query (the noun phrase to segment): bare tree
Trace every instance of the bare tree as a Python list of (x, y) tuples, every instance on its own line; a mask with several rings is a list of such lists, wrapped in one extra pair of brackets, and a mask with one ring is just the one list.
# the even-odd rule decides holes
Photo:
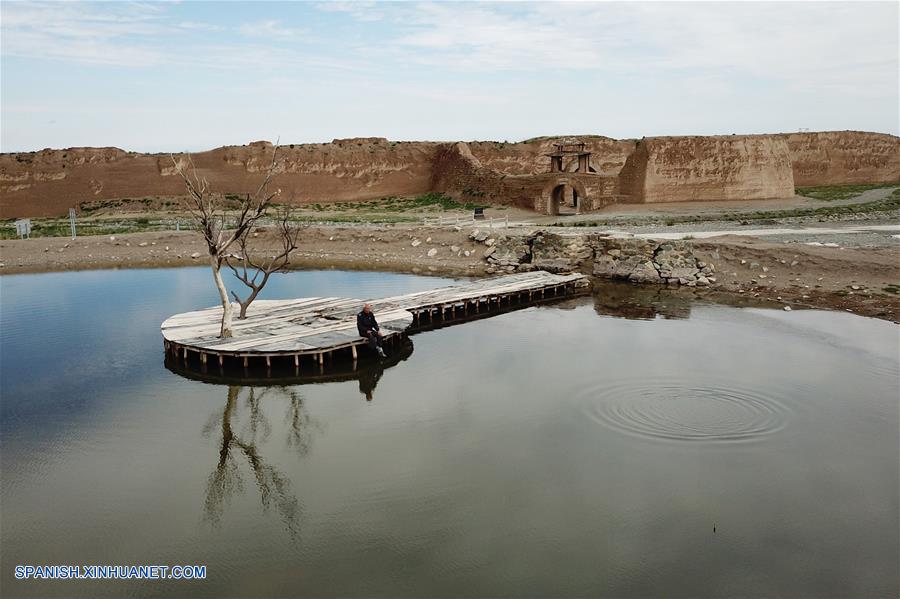
[[(178, 161), (171, 156), (176, 171), (182, 178), (188, 193), (183, 203), (203, 235), (206, 242), (213, 275), (223, 309), (220, 333), (221, 338), (232, 337), (233, 308), (221, 275), (222, 266), (232, 245), (246, 237), (260, 219), (264, 217), (274, 198), (279, 194), (280, 190), (269, 192), (269, 184), (276, 171), (278, 146), (276, 142), (266, 176), (255, 193), (240, 197), (236, 206), (229, 215), (227, 202), (221, 195), (213, 192), (207, 179), (198, 174), (189, 153), (184, 161)], [(233, 220), (233, 228), (226, 228), (229, 217)]]
[(240, 255), (236, 257), (233, 254), (226, 256), (225, 260), (235, 277), (250, 289), (249, 294), (245, 299), (241, 299), (236, 292), (231, 291), (232, 295), (240, 306), (238, 319), (245, 319), (248, 307), (256, 298), (268, 281), (271, 274), (286, 271), (290, 263), (290, 254), (297, 248), (299, 229), (290, 219), (291, 214), (289, 209), (285, 208), (276, 227), (276, 234), (281, 244), (280, 253), (262, 258), (253, 257), (253, 251), (249, 242), (251, 229), (247, 229), (237, 240)]

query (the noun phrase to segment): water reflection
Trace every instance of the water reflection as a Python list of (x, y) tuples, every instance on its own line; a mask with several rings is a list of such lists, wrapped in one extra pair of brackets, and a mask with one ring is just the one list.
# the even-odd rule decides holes
[(626, 283), (605, 282), (599, 283), (595, 282), (595, 289), (593, 295), (594, 310), (598, 315), (637, 320), (652, 320), (658, 317), (669, 319), (686, 319), (690, 317), (692, 302), (696, 301), (695, 295), (690, 291), (659, 286), (637, 285)]
[(364, 396), (367, 401), (372, 401), (375, 387), (377, 386), (378, 382), (384, 373), (384, 369), (379, 365), (369, 368), (360, 373), (359, 382), (359, 391)]
[[(310, 449), (311, 433), (317, 427), (303, 408), (302, 396), (296, 390), (288, 387), (271, 387), (263, 389), (231, 385), (227, 387), (225, 407), (220, 413), (213, 414), (203, 430), (203, 438), (209, 438), (217, 431), (220, 438), (218, 460), (207, 480), (204, 504), (204, 520), (217, 528), (220, 524), (226, 507), (234, 496), (245, 492), (241, 469), (245, 466), (252, 473), (264, 511), (275, 508), (291, 538), (299, 538), (301, 508), (297, 497), (292, 490), (289, 478), (265, 459), (258, 448), (271, 434), (272, 427), (261, 408), (261, 401), (268, 394), (288, 399), (285, 419), (288, 424), (287, 444), (300, 456), (306, 455)], [(247, 414), (247, 420), (239, 430), (237, 426), (243, 412)]]
[[(1, 585), (3, 596), (513, 596), (895, 596), (898, 577), (898, 338), (896, 325), (836, 312), (736, 309), (713, 304), (713, 294), (604, 284), (593, 297), (507, 314), (416, 335), (415, 363), (392, 367), (404, 354), (384, 363), (336, 364), (285, 381), (253, 371), (250, 382), (217, 378), (217, 364), (200, 384), (162, 368), (158, 323), (171, 313), (210, 303), (205, 277), (194, 295), (186, 292), (194, 273), (119, 271), (3, 280), (0, 424)], [(209, 577), (192, 583), (15, 581), (15, 564), (148, 563), (206, 563)], [(320, 295), (363, 286), (369, 275), (285, 274), (285, 296)], [(437, 285), (431, 280), (366, 290), (367, 298)]]
[(260, 387), (315, 384), (359, 380), (360, 392), (369, 399), (378, 381), (385, 371), (410, 358), (415, 347), (409, 338), (404, 338), (402, 343), (397, 344), (395, 350), (384, 359), (365, 358), (355, 361), (338, 357), (320, 367), (304, 364), (299, 369), (291, 365), (293, 361), (286, 359), (282, 364), (275, 360), (271, 369), (252, 367), (248, 369), (228, 368), (220, 369), (216, 367), (205, 368), (201, 365), (183, 362), (167, 355), (164, 364), (169, 371), (186, 378), (212, 384), (225, 385), (251, 385)]
[(283, 372), (256, 373), (242, 379), (262, 384), (234, 384), (234, 375), (191, 371), (176, 361), (167, 361), (166, 368), (180, 375), (212, 384), (220, 384), (226, 389), (224, 409), (211, 415), (202, 432), (203, 439), (215, 436), (218, 443), (218, 460), (207, 480), (204, 503), (204, 521), (218, 528), (228, 505), (234, 497), (245, 492), (243, 469), (251, 472), (264, 511), (275, 510), (292, 539), (299, 539), (302, 508), (288, 476), (270, 463), (259, 448), (270, 439), (273, 426), (263, 407), (264, 398), (269, 405), (283, 403), (285, 407), (284, 423), (286, 428), (285, 445), (297, 458), (309, 455), (314, 435), (323, 429), (305, 408), (303, 396), (297, 387), (306, 384), (357, 380), (360, 394), (368, 401), (373, 401), (375, 390), (386, 370), (409, 358), (413, 350), (412, 342), (407, 342), (386, 360), (373, 360), (355, 364), (335, 363), (325, 372), (306, 372), (285, 376)]

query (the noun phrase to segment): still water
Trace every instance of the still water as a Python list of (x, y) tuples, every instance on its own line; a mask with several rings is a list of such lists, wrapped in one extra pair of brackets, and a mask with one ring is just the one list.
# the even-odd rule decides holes
[[(728, 307), (674, 292), (605, 285), (589, 296), (414, 335), (412, 353), (386, 369), (367, 368), (351, 379), (313, 384), (241, 387), (192, 381), (166, 369), (158, 324), (171, 314), (216, 303), (205, 268), (82, 272), (1, 277), (0, 400), (0, 592), (4, 596), (161, 596), (220, 597), (309, 596), (589, 596), (646, 597), (775, 596), (804, 597), (896, 596), (898, 580), (898, 396), (898, 326), (845, 313)], [(374, 298), (446, 285), (443, 279), (379, 273), (319, 271), (284, 274), (270, 283), (266, 298), (326, 295)], [(19, 581), (12, 577), (16, 564), (206, 564), (207, 578), (201, 581)]]

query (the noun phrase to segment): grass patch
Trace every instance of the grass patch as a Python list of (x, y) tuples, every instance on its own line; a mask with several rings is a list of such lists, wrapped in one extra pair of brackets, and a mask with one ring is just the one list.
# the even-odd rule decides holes
[(471, 210), (478, 206), (471, 202), (462, 203), (458, 202), (452, 198), (442, 193), (428, 193), (416, 197), (408, 201), (408, 205), (413, 208), (417, 208), (433, 206), (438, 206), (444, 210), (455, 210), (462, 209)]
[[(710, 222), (741, 222), (741, 224), (759, 224), (761, 220), (803, 217), (817, 217), (836, 216), (860, 213), (871, 213), (888, 212), (900, 210), (900, 187), (888, 197), (877, 201), (833, 206), (825, 206), (814, 208), (803, 208), (783, 210), (761, 211), (742, 213), (728, 213), (714, 216), (704, 215), (688, 215), (673, 217), (668, 217), (664, 219), (650, 218), (640, 222), (639, 226), (658, 224), (671, 225)], [(554, 222), (549, 226), (575, 227), (621, 226), (625, 223), (621, 220), (606, 220), (579, 221), (573, 222), (560, 221)]]
[(870, 190), (897, 187), (900, 183), (881, 183), (879, 184), (864, 184), (837, 186), (805, 187), (799, 187), (795, 189), (796, 194), (802, 196), (825, 201), (842, 200), (851, 198), (864, 192)]
[(377, 215), (361, 214), (357, 215), (308, 216), (299, 216), (291, 220), (302, 223), (317, 224), (367, 223), (376, 224), (392, 224), (410, 222), (419, 222), (420, 218), (400, 215)]
[[(76, 222), (76, 230), (77, 236), (113, 235), (117, 234), (167, 230), (175, 230), (174, 221), (168, 220), (153, 221), (147, 218), (129, 219), (81, 221)], [(71, 237), (70, 225), (67, 219), (32, 219), (31, 238), (56, 237)], [(0, 239), (17, 239), (14, 219), (0, 223)], [(179, 219), (181, 231), (193, 228), (193, 223), (188, 219)]]
[(391, 196), (373, 200), (354, 202), (337, 202), (325, 205), (315, 204), (314, 210), (386, 212), (400, 212), (426, 210), (472, 210), (480, 205), (472, 202), (460, 202), (442, 193), (429, 193), (410, 198), (404, 198)]

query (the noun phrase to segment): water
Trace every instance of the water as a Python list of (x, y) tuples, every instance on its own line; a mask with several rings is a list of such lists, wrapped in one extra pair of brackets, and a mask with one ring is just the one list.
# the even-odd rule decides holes
[[(898, 469), (900, 376), (897, 325), (837, 312), (772, 310), (711, 304), (681, 293), (609, 285), (592, 296), (415, 335), (413, 351), (386, 369), (367, 368), (350, 379), (314, 384), (241, 388), (189, 380), (164, 368), (159, 323), (170, 314), (216, 303), (205, 269), (168, 269), (5, 276), (0, 279), (0, 444), (0, 592), (4, 596), (393, 596), (593, 596), (644, 597), (775, 596), (806, 597), (896, 596), (898, 579)], [(308, 295), (383, 296), (444, 285), (447, 280), (380, 273), (321, 271), (279, 276), (266, 289), (268, 299)], [(17, 564), (206, 564), (204, 581), (16, 581), (12, 571)]]

